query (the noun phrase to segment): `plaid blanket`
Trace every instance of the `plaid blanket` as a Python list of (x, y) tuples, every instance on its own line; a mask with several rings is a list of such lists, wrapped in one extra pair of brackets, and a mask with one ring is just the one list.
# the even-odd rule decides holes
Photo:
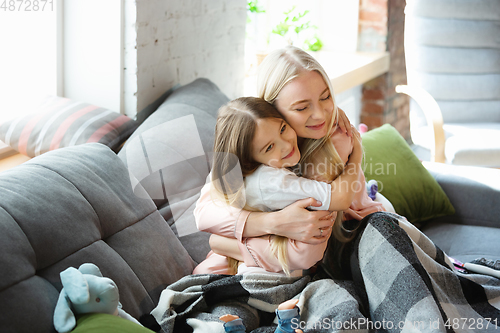
[(348, 255), (352, 279), (342, 280), (329, 278), (324, 273), (296, 278), (281, 276), (248, 274), (243, 276), (203, 275), (188, 276), (169, 286), (162, 292), (158, 306), (151, 313), (160, 325), (163, 332), (224, 332), (219, 316), (229, 313), (241, 317), (249, 332), (275, 332), (274, 312), (280, 302), (298, 297), (301, 317), (296, 326), (307, 332), (339, 332), (343, 331), (378, 332), (500, 332), (500, 279), (483, 275), (461, 273), (454, 269), (450, 259), (422, 233), (405, 219), (397, 215), (388, 213), (374, 213), (365, 218), (365, 227), (353, 243)]

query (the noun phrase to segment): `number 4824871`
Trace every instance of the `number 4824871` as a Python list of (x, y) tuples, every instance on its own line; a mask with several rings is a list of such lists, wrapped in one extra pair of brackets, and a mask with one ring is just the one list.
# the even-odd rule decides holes
[(0, 11), (23, 11), (27, 12), (32, 11), (36, 12), (41, 11), (53, 11), (54, 9), (53, 0), (3, 0), (0, 6)]

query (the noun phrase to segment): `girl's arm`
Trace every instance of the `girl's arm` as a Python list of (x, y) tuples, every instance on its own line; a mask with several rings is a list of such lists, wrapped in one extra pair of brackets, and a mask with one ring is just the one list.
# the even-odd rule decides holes
[(331, 192), (330, 205), (329, 209), (333, 211), (342, 211), (346, 210), (350, 207), (355, 195), (359, 190), (362, 185), (364, 189), (365, 184), (358, 184), (359, 180), (359, 173), (362, 172), (361, 165), (363, 154), (361, 142), (361, 138), (358, 131), (353, 130), (353, 150), (349, 158), (349, 160), (342, 174), (331, 183)]
[(194, 211), (194, 215), (197, 226), (200, 231), (208, 232), (214, 234), (231, 238), (242, 239), (242, 235), (248, 216), (250, 212), (233, 207), (219, 201), (214, 202), (210, 194), (210, 183), (206, 183), (203, 187), (201, 191), (200, 197), (197, 202)]
[(212, 251), (220, 255), (233, 258), (239, 261), (243, 261), (244, 259), (241, 253), (238, 245), (238, 241), (235, 239), (217, 235), (213, 233), (210, 237), (209, 243)]
[[(210, 240), (210, 244), (212, 251), (220, 255), (233, 258), (239, 261), (245, 262), (248, 267), (261, 267), (270, 272), (282, 272), (282, 267), (277, 258), (268, 251), (268, 249), (271, 235), (245, 239), (241, 243), (235, 239), (216, 235), (211, 235)], [(321, 260), (326, 249), (328, 242), (324, 242), (316, 245), (309, 244), (289, 239), (287, 248), (288, 260), (290, 270), (303, 270), (308, 269)], [(323, 231), (324, 237), (329, 238), (332, 228), (328, 228)]]
[[(243, 242), (238, 242), (239, 249), (245, 263), (249, 267), (261, 267), (270, 272), (282, 272), (282, 266), (278, 260), (269, 250), (270, 236), (265, 236), (261, 237), (244, 239)], [(325, 242), (315, 245), (288, 239), (287, 248), (287, 259), (290, 270), (305, 270), (310, 268), (323, 258), (328, 242)], [(330, 236), (332, 229), (331, 227), (323, 230), (323, 235), (327, 240)], [(319, 230), (315, 231), (318, 235)]]
[(312, 244), (318, 244), (325, 241), (326, 237), (317, 237), (319, 228), (328, 228), (331, 224), (331, 220), (319, 220), (328, 215), (329, 211), (308, 211), (305, 207), (314, 206), (320, 206), (316, 200), (311, 198), (300, 200), (279, 211), (266, 213), (260, 212), (250, 212), (226, 205), (221, 202), (214, 202), (210, 195), (210, 184), (206, 184), (201, 191), (201, 195), (197, 202), (194, 212), (195, 219), (199, 230), (223, 236), (237, 239), (241, 241), (245, 237), (256, 237), (268, 234), (274, 234)]

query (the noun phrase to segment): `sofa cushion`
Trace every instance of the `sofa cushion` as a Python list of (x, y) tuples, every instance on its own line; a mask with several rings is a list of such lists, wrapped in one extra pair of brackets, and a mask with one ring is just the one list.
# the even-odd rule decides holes
[[(455, 208), (455, 214), (450, 216), (444, 216), (429, 222), (433, 223), (435, 222), (490, 227), (493, 228), (499, 228), (500, 202), (500, 169), (469, 166), (459, 166), (433, 162), (425, 162), (424, 160), (423, 165), (438, 182)], [(486, 242), (480, 246), (490, 246)]]
[(500, 170), (491, 168), (452, 165), (434, 162), (423, 162), (424, 166), (438, 182), (455, 208), (456, 214), (441, 217), (428, 221), (421, 230), (444, 251), (453, 257), (463, 262), (467, 262), (480, 257), (492, 259), (498, 259), (500, 251), (500, 230), (498, 220), (500, 213), (500, 183), (496, 180), (500, 178)]
[(2, 330), (20, 332), (32, 332), (35, 326), (39, 332), (53, 331), (52, 316), (61, 286), (59, 273), (69, 267), (77, 267), (86, 262), (96, 263), (104, 275), (114, 280), (119, 288), (121, 302), (125, 311), (137, 318), (153, 308), (165, 286), (190, 273), (194, 267), (194, 263), (157, 210), (155, 205), (138, 186), (133, 193), (128, 171), (116, 154), (104, 145), (95, 143), (54, 150), (0, 174), (0, 282), (0, 319)]
[(500, 228), (494, 227), (476, 226), (442, 222), (437, 222), (425, 226), (423, 229), (424, 233), (442, 250), (446, 253), (462, 262), (469, 262), (475, 259), (482, 257), (495, 260), (499, 259), (500, 247)]
[(414, 223), (423, 221), (440, 216), (454, 214), (454, 209), (443, 190), (414, 154), (409, 146), (396, 129), (387, 124), (363, 134), (363, 147), (365, 152), (363, 168), (367, 180), (374, 179), (378, 181), (380, 192), (390, 200), (398, 214), (405, 216), (408, 220)]
[(10, 120), (0, 125), (0, 139), (22, 154), (32, 157), (37, 156), (51, 150), (85, 143), (98, 142), (106, 145), (116, 151), (131, 134), (137, 126), (136, 122), (130, 118), (117, 112), (82, 102), (54, 96), (45, 100), (39, 108), (32, 114)]
[(137, 182), (133, 183), (134, 188), (139, 182), (154, 200), (160, 212), (196, 262), (201, 262), (210, 249), (208, 243), (209, 234), (198, 231), (194, 220), (193, 211), (201, 190), (209, 173), (209, 160), (206, 155), (213, 150), (213, 141), (216, 118), (218, 109), (229, 100), (214, 83), (206, 79), (199, 79), (175, 90), (158, 109), (141, 124), (120, 151), (118, 155), (127, 166)]

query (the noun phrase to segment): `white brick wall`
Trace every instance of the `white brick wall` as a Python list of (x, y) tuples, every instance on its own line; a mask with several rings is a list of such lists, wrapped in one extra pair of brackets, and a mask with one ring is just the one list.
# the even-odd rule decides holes
[[(246, 16), (246, 2), (242, 0), (125, 0), (125, 7), (125, 91), (126, 114), (134, 115), (136, 110), (141, 110), (170, 88), (178, 84), (186, 84), (200, 77), (210, 78), (230, 99), (243, 95), (244, 67), (244, 51)], [(133, 77), (136, 72), (137, 76), (134, 87)], [(135, 10), (136, 16), (132, 15)]]

